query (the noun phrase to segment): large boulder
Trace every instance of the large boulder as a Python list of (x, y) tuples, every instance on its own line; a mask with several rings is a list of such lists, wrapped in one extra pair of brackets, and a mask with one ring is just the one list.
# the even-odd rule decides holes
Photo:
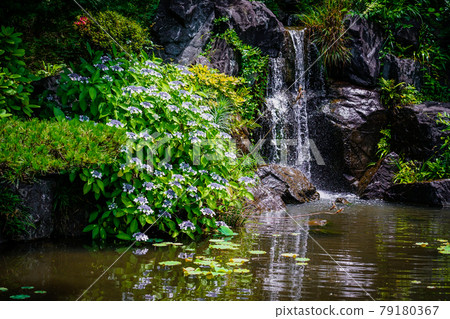
[(395, 153), (389, 153), (385, 158), (381, 159), (373, 169), (369, 169), (366, 173), (361, 180), (360, 185), (360, 197), (364, 199), (384, 199), (387, 191), (390, 187), (394, 185), (393, 180), (395, 173), (399, 171), (395, 161), (399, 161), (399, 156)]
[(280, 197), (285, 204), (295, 204), (308, 202), (319, 199), (320, 196), (314, 185), (310, 183), (306, 176), (299, 170), (295, 168), (282, 166), (280, 165), (272, 164), (259, 167), (256, 173), (261, 181), (261, 185), (268, 189)]
[(282, 199), (280, 195), (274, 191), (263, 185), (258, 185), (250, 190), (254, 198), (251, 204), (252, 210), (254, 212), (271, 212), (282, 211), (286, 210), (286, 206)]
[(430, 102), (425, 102), (424, 104), (414, 105), (401, 108), (392, 113), (391, 144), (391, 149), (399, 154), (404, 154), (406, 157), (418, 160), (423, 160), (427, 159), (435, 153), (443, 143), (442, 137), (449, 136), (450, 132), (442, 132), (443, 126), (436, 123), (437, 115), (445, 112), (450, 113), (450, 103)]
[(210, 66), (218, 70), (222, 73), (232, 76), (237, 76), (239, 72), (239, 57), (230, 45), (223, 39), (219, 38), (215, 39), (211, 47), (208, 57), (210, 61)]
[(347, 16), (344, 21), (348, 27), (348, 32), (349, 38), (348, 43), (351, 53), (351, 58), (350, 63), (344, 68), (344, 75), (351, 84), (371, 87), (376, 85), (380, 70), (380, 63), (379, 59), (380, 51), (382, 47), (383, 39), (380, 31), (376, 28), (374, 24), (369, 22), (365, 19), (357, 16)]
[(258, 2), (251, 2), (244, 0), (223, 0), (218, 2), (216, 9), (218, 17), (229, 17), (229, 26), (235, 30), (239, 37), (243, 42), (252, 46), (260, 48), (263, 54), (272, 57), (277, 57), (280, 53), (284, 37), (284, 27), (277, 19), (273, 13), (262, 3)]
[[(324, 106), (321, 110), (323, 117), (319, 122), (313, 124), (319, 125), (312, 131), (316, 133), (311, 138), (320, 140), (320, 143), (316, 143), (317, 147), (324, 158), (327, 165), (335, 165), (337, 170), (341, 170), (340, 173), (345, 174), (350, 182), (354, 182), (362, 177), (367, 168), (368, 164), (376, 159), (377, 145), (380, 138), (380, 130), (385, 126), (387, 119), (387, 112), (380, 102), (379, 92), (352, 86), (342, 86), (335, 84), (331, 86), (330, 95), (330, 102)], [(329, 158), (328, 153), (330, 149), (332, 150), (333, 158)]]
[(392, 79), (398, 83), (403, 82), (410, 85), (412, 85), (419, 90), (421, 86), (421, 68), (420, 63), (411, 59), (405, 59), (399, 58), (391, 54), (387, 54), (383, 61), (383, 65), (382, 74), (385, 79)]
[(389, 201), (410, 203), (433, 206), (434, 207), (450, 207), (450, 179), (446, 179), (444, 180), (439, 180), (430, 182), (426, 182), (407, 184), (396, 184), (389, 188), (386, 194), (385, 199)]
[(210, 39), (214, 26), (214, 19), (222, 17), (227, 18), (226, 27), (235, 29), (239, 37), (247, 44), (258, 47), (262, 50), (262, 53), (275, 57), (280, 53), (283, 36), (283, 26), (274, 15), (264, 4), (257, 2), (250, 2), (246, 0), (192, 0), (188, 1), (179, 0), (161, 1), (152, 30), (154, 41), (165, 49), (159, 52), (163, 59), (175, 61), (182, 64), (191, 64), (201, 52)]
[(153, 37), (156, 43), (163, 46), (164, 50), (160, 52), (163, 59), (168, 60), (172, 59), (180, 63), (191, 63), (201, 51), (210, 38), (210, 32), (212, 29), (215, 16), (213, 1), (195, 0), (183, 1), (185, 0), (171, 0), (169, 1), (161, 1), (155, 19), (155, 23), (152, 29)]

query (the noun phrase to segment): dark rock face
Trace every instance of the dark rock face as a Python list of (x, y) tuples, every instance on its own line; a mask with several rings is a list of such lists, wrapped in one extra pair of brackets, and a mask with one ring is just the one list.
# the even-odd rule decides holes
[(412, 46), (415, 50), (419, 48), (419, 41), (421, 22), (418, 20), (411, 21), (404, 21), (404, 25), (410, 25), (410, 27), (402, 27), (396, 30), (394, 34), (395, 39), (397, 43), (398, 43), (404, 47)]
[(228, 17), (227, 28), (235, 29), (239, 37), (246, 43), (260, 48), (263, 53), (275, 57), (280, 53), (283, 36), (283, 27), (270, 10), (260, 3), (243, 0), (221, 0), (217, 1), (207, 0), (192, 0), (188, 1), (176, 0), (161, 1), (152, 31), (156, 43), (161, 45), (165, 48), (161, 53), (162, 58), (166, 60), (172, 59), (181, 64), (191, 64), (202, 50), (210, 38), (210, 34), (214, 27), (213, 22), (215, 18)]
[(371, 86), (375, 86), (380, 70), (379, 54), (383, 40), (381, 34), (373, 24), (362, 18), (347, 16), (345, 22), (349, 27), (348, 33), (350, 37), (349, 44), (352, 56), (349, 64), (344, 70), (344, 74), (346, 73), (347, 80), (352, 84), (371, 87)]
[(407, 157), (419, 160), (423, 160), (428, 158), (441, 146), (443, 142), (441, 138), (450, 135), (450, 132), (441, 132), (442, 127), (436, 123), (438, 113), (450, 112), (450, 103), (429, 102), (422, 104), (405, 107), (399, 109), (393, 114), (391, 134), (391, 149), (399, 154), (403, 154)]
[(363, 178), (366, 178), (369, 182), (367, 186), (360, 194), (361, 198), (366, 199), (384, 199), (386, 191), (393, 185), (393, 179), (394, 175), (398, 170), (395, 162), (399, 160), (399, 156), (395, 153), (390, 153), (383, 159), (379, 161), (376, 168), (372, 174), (368, 171)]
[(429, 182), (406, 184), (400, 184), (394, 185), (388, 189), (385, 199), (389, 201), (410, 203), (426, 205), (437, 207), (450, 207), (450, 179), (442, 180)]
[[(331, 87), (331, 103), (328, 103), (322, 110), (328, 123), (332, 127), (326, 130), (331, 134), (329, 141), (323, 140), (316, 144), (323, 155), (327, 150), (322, 148), (321, 144), (333, 143), (332, 147), (337, 150), (335, 155), (339, 155), (335, 159), (342, 159), (344, 168), (343, 174), (349, 175), (348, 179), (352, 181), (352, 177), (358, 179), (362, 177), (367, 168), (368, 164), (376, 158), (377, 144), (380, 138), (380, 131), (384, 126), (386, 122), (386, 109), (380, 104), (379, 95), (377, 92), (352, 86), (339, 86), (335, 85)], [(325, 159), (327, 166), (330, 160)]]
[(262, 166), (257, 170), (257, 174), (261, 181), (261, 185), (280, 196), (284, 203), (289, 204), (310, 202), (310, 201), (319, 199), (319, 193), (317, 193), (316, 188), (309, 181), (303, 173), (299, 169), (272, 164), (270, 165)]
[(189, 63), (200, 53), (203, 47), (210, 38), (209, 32), (212, 27), (212, 22), (215, 16), (214, 11), (214, 3), (210, 1), (191, 0), (187, 1), (177, 0), (172, 0), (168, 1), (161, 1), (157, 13), (155, 20), (155, 24), (152, 30), (155, 42), (163, 46), (164, 50), (162, 53), (162, 57), (167, 60), (173, 59), (181, 63)]
[(210, 62), (211, 67), (216, 69), (225, 74), (233, 76), (237, 76), (239, 72), (239, 68), (238, 57), (231, 46), (223, 39), (216, 39), (213, 44), (210, 52), (208, 55)]
[(216, 8), (218, 16), (229, 17), (230, 26), (235, 29), (239, 37), (245, 43), (260, 48), (263, 54), (272, 57), (278, 57), (284, 37), (284, 27), (277, 19), (273, 13), (263, 4), (259, 2), (251, 2), (244, 0), (229, 0), (227, 1), (220, 1)]
[(403, 82), (407, 84), (413, 85), (416, 89), (420, 89), (421, 83), (421, 68), (419, 63), (411, 59), (402, 59), (394, 56), (389, 53), (385, 58), (383, 67), (382, 74), (385, 79), (393, 79), (398, 83)]
[(21, 198), (24, 206), (28, 208), (31, 216), (31, 220), (34, 224), (36, 228), (29, 228), (27, 233), (21, 235), (13, 239), (20, 240), (31, 240), (45, 238), (49, 238), (54, 230), (52, 211), (53, 211), (53, 190), (55, 183), (51, 180), (39, 180), (32, 184), (20, 184), (17, 191)]
[(250, 190), (254, 197), (254, 201), (252, 203), (252, 211), (260, 212), (275, 211), (282, 211), (286, 210), (286, 206), (283, 201), (281, 197), (274, 191), (268, 188), (263, 185), (258, 185)]

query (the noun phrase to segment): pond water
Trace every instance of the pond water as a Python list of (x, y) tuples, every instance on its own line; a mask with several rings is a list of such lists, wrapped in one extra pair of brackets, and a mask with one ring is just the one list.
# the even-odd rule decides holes
[[(30, 300), (75, 300), (81, 296), (80, 300), (372, 300), (450, 300), (450, 255), (441, 254), (438, 250), (450, 237), (450, 209), (445, 210), (362, 201), (347, 195), (350, 205), (337, 204), (345, 210), (336, 214), (326, 214), (338, 194), (321, 193), (323, 199), (314, 203), (289, 206), (287, 213), (266, 213), (253, 217), (239, 230), (237, 235), (222, 242), (219, 237), (212, 237), (202, 242), (157, 247), (148, 244), (125, 251), (126, 247), (99, 247), (89, 243), (73, 241), (43, 241), (0, 245), (0, 288), (0, 300), (9, 300), (10, 295), (28, 295)], [(182, 263), (173, 266), (161, 265), (165, 261), (177, 261)], [(116, 262), (97, 282), (93, 283), (115, 260)], [(235, 260), (230, 262), (235, 257), (249, 260)], [(422, 246), (415, 243), (427, 242)]]

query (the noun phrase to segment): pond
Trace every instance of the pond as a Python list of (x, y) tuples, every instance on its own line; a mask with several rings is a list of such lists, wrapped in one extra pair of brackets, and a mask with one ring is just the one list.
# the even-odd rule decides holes
[[(450, 255), (439, 253), (438, 247), (445, 246), (450, 237), (450, 209), (444, 210), (360, 200), (349, 195), (345, 197), (351, 205), (337, 204), (337, 208), (329, 210), (336, 198), (343, 195), (321, 192), (322, 200), (313, 203), (288, 206), (288, 213), (266, 213), (253, 217), (231, 238), (211, 237), (201, 242), (157, 247), (148, 244), (125, 251), (127, 247), (99, 247), (90, 242), (68, 241), (43, 241), (0, 245), (0, 300), (10, 300), (10, 296), (31, 296), (26, 300), (75, 300), (81, 296), (80, 300), (372, 300), (450, 300)], [(97, 277), (115, 262), (113, 266), (96, 282)], [(340, 213), (330, 214), (338, 208), (344, 208)]]

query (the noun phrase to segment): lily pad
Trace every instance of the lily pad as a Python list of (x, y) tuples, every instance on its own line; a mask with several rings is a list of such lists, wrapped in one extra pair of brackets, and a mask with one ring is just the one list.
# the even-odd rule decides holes
[(34, 289), (34, 286), (22, 286), (21, 289), (28, 289), (26, 290), (30, 289)]
[(449, 240), (441, 239), (437, 239), (437, 241), (443, 243), (447, 243), (448, 241)]
[(438, 252), (442, 254), (450, 254), (450, 244), (448, 244), (438, 247)]
[(260, 255), (268, 253), (266, 251), (258, 250), (252, 250), (248, 252), (249, 254), (256, 255)]
[(290, 235), (295, 236), (301, 235), (299, 234), (301, 233), (293, 232), (295, 233), (290, 233)]
[(185, 275), (202, 275), (203, 273), (199, 268), (187, 267), (188, 268), (183, 268), (183, 271)]
[(420, 284), (421, 282), (422, 281), (414, 280), (410, 282), (413, 284)]
[(163, 242), (161, 243), (154, 243), (153, 246), (158, 247), (165, 247), (170, 245), (172, 243)]
[(241, 258), (232, 258), (231, 257), (230, 262), (240, 263), (244, 263), (249, 261), (249, 259)]
[(243, 265), (243, 263), (233, 262), (227, 262), (226, 264), (231, 267), (239, 267)]
[(211, 260), (200, 260), (196, 259), (194, 262), (194, 264), (202, 266), (207, 266), (211, 268), (213, 268), (219, 266), (219, 263), (215, 261)]
[(282, 257), (293, 258), (297, 257), (297, 254), (293, 253), (282, 253), (281, 255)]
[(210, 239), (209, 242), (220, 243), (222, 243), (226, 241), (223, 239), (219, 239), (215, 238), (217, 239)]
[(301, 262), (306, 262), (311, 260), (308, 258), (299, 257), (294, 260)]
[(172, 266), (181, 265), (181, 262), (177, 261), (163, 261), (158, 263), (160, 264), (158, 265), (167, 266)]
[(426, 242), (418, 242), (414, 244), (420, 246), (422, 247), (425, 247), (429, 244)]
[(20, 300), (22, 300), (30, 298), (30, 296), (29, 295), (25, 295), (21, 294), (23, 295), (14, 295), (10, 296), (11, 299)]
[(249, 269), (237, 268), (238, 269), (234, 269), (233, 272), (236, 273), (249, 273), (250, 271)]
[(226, 250), (237, 250), (238, 248), (234, 246), (230, 245), (226, 245), (223, 244), (219, 245), (210, 245), (209, 247), (213, 249)]
[(8, 291), (8, 288), (4, 287), (0, 287), (0, 292), (3, 292)]
[(272, 234), (272, 237), (279, 237), (282, 235), (280, 234)]
[(41, 290), (37, 291), (34, 291), (34, 293), (39, 294), (45, 294), (48, 292)]
[(305, 262), (298, 262), (300, 263), (296, 263), (296, 265), (305, 266), (309, 264)]
[(181, 246), (184, 244), (180, 243), (174, 242), (176, 243), (171, 243), (172, 246)]

